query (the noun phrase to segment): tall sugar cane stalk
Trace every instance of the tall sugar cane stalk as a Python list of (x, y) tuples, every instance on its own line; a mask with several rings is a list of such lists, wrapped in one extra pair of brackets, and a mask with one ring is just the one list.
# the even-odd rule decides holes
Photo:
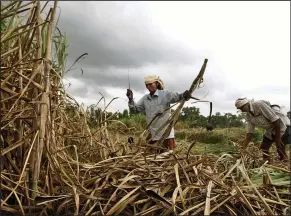
[[(157, 134), (162, 130), (168, 125), (169, 125), (163, 134), (161, 138), (157, 143), (158, 146), (162, 144), (164, 141), (169, 135), (171, 130), (176, 123), (178, 119), (180, 112), (182, 109), (184, 105), (185, 101), (183, 98), (178, 107), (175, 111), (165, 123), (157, 130), (156, 134)], [(192, 94), (197, 87), (198, 87), (201, 82), (203, 78), (204, 73), (207, 65), (208, 59), (205, 59), (201, 69), (199, 73), (195, 79), (194, 80), (189, 90), (190, 94), (192, 95)]]
[[(48, 26), (47, 37), (45, 55), (44, 59), (43, 78), (44, 91), (41, 96), (40, 117), (40, 124), (39, 143), (36, 147), (36, 155), (34, 168), (33, 173), (33, 183), (32, 188), (33, 190), (31, 199), (35, 199), (36, 195), (36, 191), (38, 191), (37, 185), (39, 177), (40, 171), (40, 167), (45, 139), (45, 138), (49, 139), (50, 137), (46, 129), (47, 121), (50, 121), (49, 114), (50, 104), (49, 100), (50, 86), (50, 79), (51, 63), (52, 65), (51, 58), (51, 52), (53, 31), (53, 25), (55, 21), (57, 4), (55, 0), (50, 19)], [(38, 1), (38, 10), (40, 10), (40, 4)], [(40, 13), (39, 16), (40, 19)]]

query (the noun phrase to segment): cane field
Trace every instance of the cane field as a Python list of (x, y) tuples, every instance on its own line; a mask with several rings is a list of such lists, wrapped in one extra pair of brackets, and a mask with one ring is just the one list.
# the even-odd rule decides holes
[[(213, 131), (206, 131), (207, 117), (201, 116), (198, 109), (184, 107), (184, 101), (179, 102), (167, 123), (174, 126), (177, 146), (172, 154), (160, 158), (156, 153), (159, 145), (147, 145), (145, 140), (148, 129), (144, 115), (132, 115), (125, 110), (121, 113), (108, 113), (106, 107), (101, 109), (98, 103), (103, 103), (104, 97), (96, 104), (86, 107), (79, 103), (65, 91), (63, 79), (70, 65), (66, 65), (67, 57), (68, 38), (56, 25), (59, 18), (57, 14), (58, 1), (49, 4), (35, 1), (1, 1), (1, 167), (1, 215), (99, 215), (134, 215), (138, 216), (171, 215), (290, 215), (290, 164), (277, 161), (276, 148), (271, 148), (272, 160), (267, 163), (263, 162), (259, 147), (263, 131), (256, 130), (253, 141), (245, 151), (239, 147), (247, 132), (242, 115), (236, 115), (216, 113), (212, 115)], [(192, 93), (198, 88), (207, 69), (207, 58), (188, 90)], [(128, 136), (133, 137), (134, 143), (128, 144)], [(107, 104), (114, 103), (114, 99)], [(287, 149), (289, 155), (290, 144)]]

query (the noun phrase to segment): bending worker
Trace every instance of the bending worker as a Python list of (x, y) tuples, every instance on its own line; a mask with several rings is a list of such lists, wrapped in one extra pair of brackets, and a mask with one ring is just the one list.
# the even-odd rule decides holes
[(287, 160), (288, 158), (285, 149), (285, 145), (289, 143), (290, 145), (290, 141), (288, 141), (290, 132), (290, 119), (279, 110), (273, 109), (271, 105), (268, 101), (261, 100), (255, 101), (250, 101), (245, 98), (241, 99), (236, 99), (235, 106), (243, 112), (246, 112), (246, 119), (248, 126), (248, 132), (245, 139), (243, 145), (244, 150), (251, 140), (255, 127), (265, 128), (265, 130), (262, 142), (260, 148), (263, 153), (263, 160), (270, 160), (269, 150), (273, 142), (275, 142), (277, 150), (279, 156), (279, 160)]
[[(131, 113), (145, 113), (146, 115), (147, 124), (149, 124), (158, 113), (164, 113), (163, 115), (159, 116), (157, 120), (154, 120), (150, 127), (150, 137), (149, 144), (153, 144), (160, 140), (163, 134), (167, 128), (167, 126), (157, 134), (156, 133), (159, 128), (169, 119), (170, 115), (170, 108), (166, 112), (165, 110), (170, 107), (170, 104), (175, 103), (183, 99), (189, 100), (191, 96), (188, 90), (181, 94), (174, 92), (164, 90), (164, 84), (160, 78), (155, 75), (152, 75), (145, 77), (145, 85), (149, 92), (149, 94), (144, 95), (136, 104), (133, 99), (133, 93), (131, 89), (127, 89), (127, 96), (129, 100), (128, 104)], [(172, 152), (175, 146), (174, 128), (172, 128), (169, 136), (165, 140), (163, 144), (168, 148), (169, 152)]]

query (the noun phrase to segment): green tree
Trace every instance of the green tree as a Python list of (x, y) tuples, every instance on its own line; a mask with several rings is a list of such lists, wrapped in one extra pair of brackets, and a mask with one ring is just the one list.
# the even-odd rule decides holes
[(129, 113), (127, 109), (124, 109), (122, 116), (122, 118), (129, 118)]
[(201, 115), (200, 114), (200, 109), (193, 106), (194, 107), (185, 107), (183, 108), (181, 114), (180, 112), (179, 120), (184, 122), (188, 124), (191, 127), (199, 127), (203, 125), (205, 125), (206, 121), (207, 121), (205, 117)]

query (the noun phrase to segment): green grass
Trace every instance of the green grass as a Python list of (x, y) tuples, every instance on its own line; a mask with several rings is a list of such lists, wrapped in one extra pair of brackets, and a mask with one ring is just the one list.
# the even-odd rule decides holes
[[(175, 126), (175, 134), (177, 145), (179, 145), (184, 149), (196, 140), (196, 143), (192, 149), (194, 153), (201, 154), (211, 154), (220, 155), (224, 153), (238, 153), (238, 149), (234, 146), (233, 142), (238, 143), (244, 139), (246, 134), (246, 129), (244, 128), (215, 129), (211, 132), (207, 132), (204, 128), (199, 128), (177, 129)], [(145, 119), (140, 115), (136, 115), (129, 119), (120, 119), (127, 127), (135, 128), (136, 131), (142, 131), (143, 126), (146, 125)], [(254, 135), (253, 141), (255, 145), (259, 145), (263, 135), (263, 131), (256, 129)]]
[(183, 139), (191, 142), (192, 141), (196, 140), (196, 141), (208, 144), (212, 144), (216, 143), (217, 144), (226, 142), (226, 137), (222, 134), (218, 134), (214, 132), (196, 131), (186, 130), (182, 130), (184, 131), (177, 131), (175, 135), (177, 139)]
[[(177, 144), (183, 145), (183, 143), (193, 143), (196, 139), (196, 143), (193, 148), (193, 152), (201, 154), (211, 154), (220, 155), (224, 153), (238, 153), (238, 149), (232, 143), (237, 143), (241, 141), (245, 138), (246, 132), (246, 128), (238, 128), (220, 129), (216, 129), (208, 133), (205, 129), (200, 129), (194, 128), (196, 129), (188, 129), (176, 130), (175, 135), (177, 140)], [(255, 130), (253, 138), (253, 142), (257, 144), (262, 140), (263, 132), (262, 130)]]
[[(274, 170), (270, 168), (265, 168), (267, 169), (269, 173), (273, 184), (276, 185), (282, 186), (283, 185), (290, 185), (290, 174), (285, 172)], [(262, 169), (261, 168), (257, 168), (250, 171), (254, 174), (252, 176), (251, 174), (251, 179), (254, 184), (258, 185), (262, 185), (263, 183), (263, 175), (264, 173)]]
[[(238, 128), (220, 129), (216, 129), (210, 132), (208, 132), (204, 129), (195, 128), (193, 129), (186, 129), (176, 130), (175, 135), (177, 139), (184, 139), (188, 141), (191, 141), (196, 140), (199, 142), (207, 143), (211, 144), (220, 143), (225, 143), (229, 141), (229, 140), (233, 142), (238, 142), (244, 139), (247, 132), (245, 128)], [(261, 130), (256, 129), (253, 135), (253, 142), (258, 142), (262, 140), (263, 135), (263, 131)]]
[(237, 153), (238, 151), (236, 147), (232, 145), (228, 144), (212, 144), (200, 143), (198, 142), (193, 148), (193, 152), (195, 152), (205, 154), (209, 154), (221, 155), (224, 153)]
[(140, 114), (135, 114), (137, 115), (133, 115), (129, 118), (122, 118), (118, 120), (120, 121), (126, 125), (127, 127), (132, 128), (132, 127), (136, 128), (140, 130), (144, 129), (147, 125), (146, 118), (144, 115)]

